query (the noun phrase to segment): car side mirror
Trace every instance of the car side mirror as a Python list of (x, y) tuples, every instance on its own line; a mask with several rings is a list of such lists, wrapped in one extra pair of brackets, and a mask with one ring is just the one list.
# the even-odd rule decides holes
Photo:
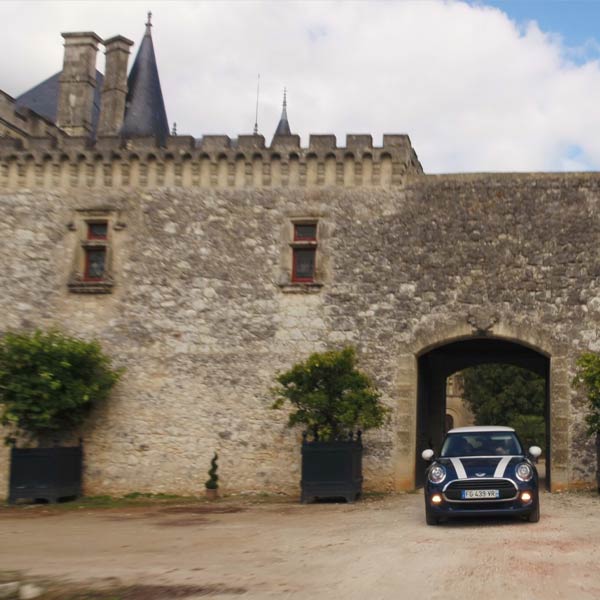
[(528, 452), (533, 458), (537, 459), (542, 454), (542, 450), (540, 447), (536, 446), (531, 446), (528, 451)]
[(434, 451), (431, 449), (427, 449), (423, 451), (421, 455), (422, 457), (425, 461), (430, 461), (433, 459), (434, 455)]

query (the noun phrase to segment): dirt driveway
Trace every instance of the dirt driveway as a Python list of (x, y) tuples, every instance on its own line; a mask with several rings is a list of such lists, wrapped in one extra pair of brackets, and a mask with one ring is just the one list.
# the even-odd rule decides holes
[(459, 600), (600, 598), (600, 499), (592, 494), (545, 494), (542, 499), (542, 520), (537, 524), (497, 520), (456, 522), (432, 528), (424, 524), (422, 494), (407, 494), (366, 500), (353, 504), (324, 504), (302, 505), (289, 501), (256, 504), (248, 500), (225, 500), (213, 505), (205, 503), (127, 508), (63, 510), (43, 507), (0, 509), (0, 571), (19, 570), (30, 576), (59, 577), (72, 582), (119, 583), (170, 586), (172, 591), (146, 597), (282, 599), (455, 599)]

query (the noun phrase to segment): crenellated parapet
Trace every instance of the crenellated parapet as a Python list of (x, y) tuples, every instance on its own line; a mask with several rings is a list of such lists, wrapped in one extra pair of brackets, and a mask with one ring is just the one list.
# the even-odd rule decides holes
[(302, 148), (298, 135), (277, 135), (268, 148), (262, 135), (242, 135), (234, 139), (218, 135), (207, 135), (199, 139), (188, 136), (169, 136), (163, 146), (158, 146), (155, 138), (124, 139), (116, 136), (100, 137), (94, 142), (82, 137), (31, 137), (23, 139), (0, 138), (0, 189), (122, 188), (192, 187), (229, 189), (242, 188), (400, 186), (408, 176), (423, 174), (422, 167), (407, 135), (383, 135), (383, 146), (374, 147), (371, 135), (347, 135), (345, 147), (338, 147), (335, 135), (310, 135), (308, 147)]

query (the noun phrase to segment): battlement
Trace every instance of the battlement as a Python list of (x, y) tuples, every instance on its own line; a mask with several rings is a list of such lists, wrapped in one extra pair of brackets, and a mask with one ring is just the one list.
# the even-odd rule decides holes
[(124, 139), (116, 136), (99, 137), (95, 143), (83, 137), (29, 137), (24, 139), (0, 138), (0, 189), (19, 189), (165, 187), (243, 188), (310, 187), (339, 186), (345, 187), (402, 186), (407, 176), (423, 174), (422, 167), (407, 135), (384, 135), (382, 147), (374, 147), (371, 135), (347, 135), (345, 147), (338, 147), (335, 135), (310, 135), (308, 148), (302, 148), (299, 135), (276, 136), (271, 146), (267, 147), (263, 135), (243, 135), (233, 139), (223, 135), (207, 135), (199, 139), (188, 136), (170, 136), (160, 148), (154, 138)]
[[(122, 35), (103, 40), (92, 31), (63, 33), (64, 55), (62, 71), (16, 99), (0, 92), (0, 189), (128, 188), (191, 187), (227, 189), (246, 188), (317, 187), (381, 187), (402, 186), (408, 176), (422, 174), (423, 170), (407, 135), (384, 135), (382, 147), (374, 147), (371, 135), (347, 135), (345, 147), (338, 147), (335, 135), (310, 135), (308, 147), (302, 148), (300, 137), (292, 133), (287, 116), (287, 102), (284, 94), (281, 118), (270, 147), (262, 135), (241, 135), (233, 139), (223, 135), (206, 135), (201, 138), (170, 134), (153, 47), (149, 13), (145, 33), (128, 76), (128, 59), (133, 42)], [(96, 57), (99, 45), (105, 48), (105, 75), (96, 70)], [(151, 74), (150, 79), (138, 80), (139, 73)], [(45, 108), (44, 116), (37, 113), (40, 107)], [(56, 115), (48, 108), (56, 104)]]

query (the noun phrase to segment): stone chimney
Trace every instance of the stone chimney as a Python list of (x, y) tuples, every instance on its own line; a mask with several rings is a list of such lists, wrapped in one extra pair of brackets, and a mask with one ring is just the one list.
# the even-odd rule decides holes
[(69, 136), (89, 136), (92, 131), (92, 116), (96, 83), (96, 57), (98, 45), (103, 40), (93, 32), (62, 33), (65, 47), (63, 68), (59, 81), (59, 92), (57, 112), (57, 125), (63, 129)]
[(99, 121), (97, 134), (101, 136), (117, 135), (121, 128), (124, 118), (127, 93), (127, 71), (128, 59), (133, 41), (119, 35), (104, 41), (106, 58), (104, 80), (102, 91)]

